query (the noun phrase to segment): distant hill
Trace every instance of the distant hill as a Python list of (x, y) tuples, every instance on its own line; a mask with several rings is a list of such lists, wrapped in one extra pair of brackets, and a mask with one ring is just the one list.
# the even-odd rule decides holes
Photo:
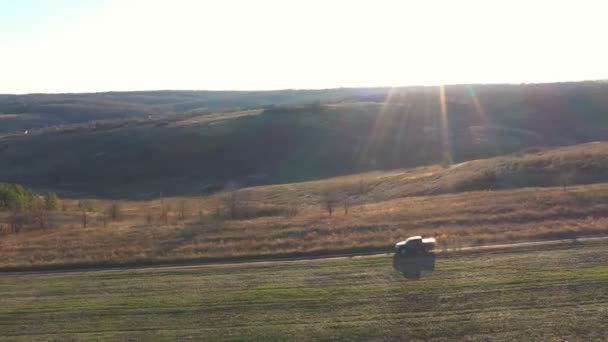
[(23, 123), (21, 116), (52, 117), (58, 121), (17, 133), (5, 128), (5, 136), (0, 139), (0, 181), (19, 183), (34, 187), (101, 196), (152, 196), (161, 191), (167, 194), (192, 194), (220, 189), (227, 181), (235, 181), (243, 185), (272, 184), (311, 180), (368, 171), (394, 169), (441, 163), (447, 164), (501, 155), (534, 147), (561, 146), (608, 139), (608, 84), (600, 82), (558, 84), (447, 86), (442, 96), (439, 87), (423, 87), (261, 92), (145, 92), (55, 95), (0, 96), (0, 128), (6, 120)]
[(371, 98), (382, 98), (387, 95), (388, 88), (344, 89), (310, 90), (248, 91), (152, 91), (61, 94), (0, 95), (0, 134), (12, 132), (22, 132), (29, 129), (86, 122), (94, 120), (106, 120), (168, 115), (178, 113), (225, 111), (233, 111), (245, 109), (266, 107), (276, 105), (293, 105), (316, 102), (334, 102), (356, 97)]

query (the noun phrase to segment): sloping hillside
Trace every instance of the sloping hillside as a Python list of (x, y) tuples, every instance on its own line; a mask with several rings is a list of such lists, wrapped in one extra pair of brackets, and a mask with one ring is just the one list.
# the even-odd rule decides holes
[(434, 166), (365, 173), (307, 182), (251, 187), (204, 196), (154, 198), (145, 200), (62, 199), (61, 210), (17, 213), (0, 210), (0, 247), (4, 257), (0, 266), (20, 266), (71, 263), (128, 262), (199, 258), (250, 257), (254, 256), (301, 253), (307, 254), (386, 249), (395, 241), (411, 235), (434, 235), (445, 248), (465, 245), (607, 234), (608, 217), (608, 142), (578, 145), (466, 162), (448, 167)]
[(253, 198), (258, 202), (276, 206), (303, 205), (318, 206), (324, 196), (329, 193), (338, 199), (347, 199), (350, 204), (379, 202), (398, 198), (484, 190), (498, 190), (531, 187), (567, 187), (580, 184), (587, 184), (608, 182), (608, 142), (597, 142), (557, 148), (545, 149), (532, 149), (528, 151), (492, 158), (469, 161), (447, 167), (436, 165), (407, 169), (398, 169), (387, 171), (377, 171), (306, 182), (253, 187), (242, 190), (248, 198)]
[[(265, 109), (222, 113), (184, 113), (167, 116), (98, 121), (54, 127), (0, 138), (0, 181), (19, 183), (29, 186), (104, 196), (151, 196), (160, 192), (167, 194), (194, 194), (221, 189), (229, 180), (245, 185), (290, 183), (377, 170), (387, 170), (441, 163), (448, 164), (500, 155), (538, 146), (557, 146), (608, 139), (608, 102), (604, 83), (574, 83), (567, 84), (492, 86), (452, 86), (444, 88), (426, 87), (393, 89), (386, 98), (361, 95), (342, 99), (340, 103), (269, 107)], [(475, 189), (477, 185), (455, 184), (452, 186)]]

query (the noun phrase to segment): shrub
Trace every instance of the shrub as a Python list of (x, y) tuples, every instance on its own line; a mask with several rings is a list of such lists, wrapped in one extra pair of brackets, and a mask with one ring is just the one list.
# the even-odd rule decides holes
[(56, 210), (60, 208), (60, 201), (58, 196), (54, 193), (48, 193), (44, 198), (44, 206), (46, 210)]
[(453, 191), (470, 191), (485, 190), (494, 189), (498, 184), (499, 177), (498, 177), (497, 173), (493, 170), (486, 169), (477, 174), (471, 176), (467, 178), (460, 181), (453, 185)]
[(250, 219), (262, 217), (285, 216), (295, 216), (293, 209), (289, 208), (281, 207), (269, 207), (250, 205), (241, 205), (240, 209), (234, 219)]

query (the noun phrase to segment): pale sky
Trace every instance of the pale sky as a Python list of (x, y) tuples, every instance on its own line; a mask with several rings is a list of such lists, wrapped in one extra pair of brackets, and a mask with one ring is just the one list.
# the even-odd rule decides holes
[(467, 83), (510, 83), (608, 79), (608, 46), (606, 42), (608, 1), (510, 0), (497, 1), (437, 0), (349, 0), (201, 0), (197, 1), (111, 0), (0, 0), (0, 93), (63, 92), (82, 92), (115, 90), (206, 89), (262, 90), (292, 88), (318, 88)]

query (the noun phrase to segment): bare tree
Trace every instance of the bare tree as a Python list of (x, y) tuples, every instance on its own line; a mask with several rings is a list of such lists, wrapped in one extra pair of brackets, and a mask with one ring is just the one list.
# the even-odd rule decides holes
[(150, 225), (151, 223), (152, 225), (153, 219), (152, 214), (150, 212), (146, 212), (145, 218), (146, 224)]
[(33, 205), (31, 209), (31, 213), (32, 217), (37, 224), (40, 229), (46, 229), (48, 226), (48, 215), (47, 208), (49, 208), (46, 203), (41, 202), (43, 201), (37, 201)]
[(231, 182), (226, 185), (224, 192), (221, 198), (221, 202), (223, 203), (223, 206), (227, 211), (229, 218), (234, 219), (238, 217), (240, 213), (241, 205), (240, 201), (241, 199), (238, 184), (234, 182)]
[(348, 215), (348, 214), (350, 207), (350, 203), (351, 205), (349, 198), (345, 196), (342, 200), (342, 204), (344, 212), (344, 215)]
[(178, 219), (180, 220), (184, 220), (186, 217), (186, 201), (184, 200), (180, 200), (178, 203)]
[(324, 192), (321, 197), (321, 205), (323, 209), (325, 209), (330, 216), (332, 215), (335, 207), (339, 202), (339, 200), (337, 194), (333, 191), (327, 190), (329, 191)]
[(104, 229), (106, 226), (107, 228), (108, 219), (108, 215), (107, 211), (104, 211), (102, 214), (102, 221)]
[(109, 215), (111, 220), (114, 221), (119, 221), (122, 217), (122, 205), (118, 202), (112, 202), (108, 210)]
[(203, 222), (203, 198), (201, 194), (201, 197), (197, 200), (198, 206), (198, 211), (199, 221), (202, 222)]
[(82, 218), (82, 224), (84, 228), (86, 228), (88, 224), (88, 213), (87, 209), (83, 206), (79, 209), (81, 210)]
[(19, 233), (24, 224), (25, 220), (24, 216), (22, 214), (19, 210), (15, 209), (12, 209), (8, 218), (10, 229), (13, 233)]
[(94, 211), (94, 208), (91, 202), (84, 200), (82, 200), (78, 202), (78, 206), (80, 213), (81, 211), (82, 219), (82, 224), (84, 228), (86, 228), (88, 224), (88, 213)]
[(222, 216), (222, 199), (219, 195), (215, 200), (215, 217), (216, 219), (220, 219)]
[(168, 219), (170, 211), (170, 206), (167, 202), (166, 204), (161, 191), (160, 196), (160, 210), (159, 221), (163, 224), (168, 224)]
[(171, 213), (171, 205), (168, 203), (164, 201), (161, 204), (161, 210), (160, 221), (165, 225), (167, 225), (169, 222), (169, 217)]

